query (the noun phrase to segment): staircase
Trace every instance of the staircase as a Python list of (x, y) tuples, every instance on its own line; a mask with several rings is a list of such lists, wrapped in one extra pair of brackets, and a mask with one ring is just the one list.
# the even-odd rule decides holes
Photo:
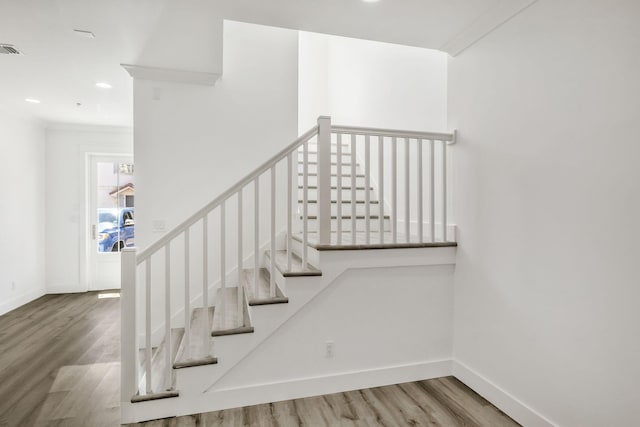
[[(329, 117), (320, 117), (318, 124), (244, 179), (142, 252), (124, 249), (122, 257), (122, 421), (129, 422), (214, 410), (289, 396), (260, 396), (259, 391), (239, 393), (224, 385), (228, 374), (351, 268), (362, 268), (454, 264), (456, 240), (447, 219), (447, 144), (455, 142), (454, 134), (332, 126)], [(369, 249), (368, 256), (357, 255), (361, 249)]]

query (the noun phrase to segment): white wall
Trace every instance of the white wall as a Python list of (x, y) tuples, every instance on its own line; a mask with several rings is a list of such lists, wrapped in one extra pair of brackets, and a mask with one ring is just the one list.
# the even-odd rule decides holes
[[(423, 131), (448, 131), (447, 122), (447, 55), (440, 51), (305, 32), (300, 32), (299, 123), (301, 132), (312, 126), (319, 115), (330, 115), (334, 124)], [(398, 143), (398, 213), (400, 230), (404, 230), (405, 215), (404, 180), (404, 158), (405, 142), (401, 139)], [(418, 218), (415, 192), (417, 187), (416, 142), (412, 140), (410, 151), (410, 191), (414, 194), (409, 217), (416, 235)], [(391, 147), (388, 139), (385, 144), (386, 173), (384, 178), (386, 211), (390, 214), (392, 181), (390, 171)], [(371, 163), (371, 176), (374, 189), (379, 190), (378, 169), (377, 138), (372, 138)], [(358, 139), (357, 156), (363, 173), (364, 163), (364, 140)], [(436, 149), (436, 189), (441, 186), (439, 145)], [(427, 162), (428, 148), (423, 144), (423, 165)], [(436, 208), (436, 222), (441, 223), (440, 208)], [(425, 196), (423, 209), (425, 218), (428, 211), (427, 200)], [(449, 201), (449, 213), (453, 205)], [(454, 222), (451, 215), (448, 222)]]
[(45, 294), (45, 263), (44, 259), (45, 243), (44, 233), (45, 215), (45, 198), (44, 153), (45, 135), (44, 126), (38, 122), (16, 117), (3, 111), (0, 120), (0, 158), (3, 164), (0, 170), (0, 207), (0, 223), (3, 229), (0, 245), (0, 315), (5, 313)]
[[(425, 267), (376, 268), (349, 270), (339, 277), (320, 295), (279, 329), (267, 340), (241, 362), (217, 384), (216, 388), (238, 388), (277, 383), (290, 383), (331, 376), (333, 391), (357, 388), (350, 375), (367, 372), (373, 377), (385, 370), (399, 371), (410, 366), (451, 359), (452, 346), (452, 289), (453, 267), (446, 265)], [(329, 340), (333, 345), (333, 357), (326, 356), (326, 344)], [(317, 394), (317, 390), (310, 384), (309, 395)]]
[(331, 115), (334, 123), (339, 124), (402, 129), (447, 131), (447, 54), (438, 51), (371, 41), (304, 32), (300, 32), (300, 126), (306, 130), (313, 124), (319, 115)]
[[(164, 231), (152, 230), (152, 223), (164, 222), (166, 232), (172, 229), (247, 175), (297, 138), (297, 99), (298, 35), (296, 31), (225, 21), (224, 56), (224, 74), (214, 87), (140, 80), (134, 82), (136, 189), (136, 243), (139, 249), (144, 249), (164, 235)], [(202, 292), (202, 227), (197, 223), (192, 232), (191, 296), (196, 299)], [(218, 282), (220, 276), (219, 259), (219, 209), (210, 216), (209, 239), (210, 285)], [(237, 264), (236, 249), (236, 198), (228, 202), (227, 219), (227, 272), (231, 273)], [(253, 256), (253, 186), (244, 192), (244, 255)], [(269, 234), (269, 176), (268, 172), (260, 181), (260, 217), (261, 243), (266, 242)], [(174, 308), (178, 314), (184, 300), (182, 284), (173, 287)], [(279, 191), (278, 229), (287, 222), (282, 210), (286, 199), (286, 191)], [(163, 287), (159, 262), (154, 262), (154, 286)], [(175, 260), (182, 260), (182, 238), (174, 244)], [(181, 263), (171, 269), (178, 279), (184, 277)], [(163, 320), (162, 311), (153, 312), (154, 326)], [(284, 183), (285, 171), (280, 167), (277, 172), (279, 183)], [(154, 305), (161, 307), (162, 294), (155, 292)], [(235, 287), (236, 281), (227, 283)]]
[(59, 125), (47, 128), (46, 157), (46, 283), (48, 293), (84, 292), (88, 290), (86, 273), (87, 235), (89, 228), (84, 214), (87, 202), (85, 192), (88, 178), (86, 169), (88, 153), (105, 154), (131, 154), (133, 150), (132, 130), (125, 128), (96, 127), (88, 126)]
[[(138, 248), (144, 248), (157, 239), (162, 233), (152, 234), (150, 224), (153, 219), (164, 219), (168, 231), (297, 138), (297, 59), (298, 45), (297, 32), (293, 31), (226, 21), (225, 26), (224, 75), (214, 87), (135, 80), (135, 150), (138, 194), (137, 199)], [(160, 99), (153, 100), (154, 90)]]
[(461, 130), (456, 152), (457, 220), (460, 232), (455, 281), (455, 358), (556, 424), (566, 426), (636, 426), (640, 371), (640, 313), (639, 226), (640, 208), (640, 147), (637, 136), (640, 119), (640, 46), (640, 3), (630, 0), (563, 1), (542, 0), (459, 56), (450, 60), (449, 87), (450, 125)]

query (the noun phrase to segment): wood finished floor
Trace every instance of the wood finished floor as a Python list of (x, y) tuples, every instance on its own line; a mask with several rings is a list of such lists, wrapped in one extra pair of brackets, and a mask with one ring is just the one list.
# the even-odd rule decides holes
[(469, 427), (473, 426), (510, 427), (519, 425), (484, 399), (453, 377), (428, 380), (327, 395), (211, 412), (203, 414), (159, 420), (131, 425), (128, 427), (200, 427), (235, 426), (286, 427), (306, 426), (310, 427), (337, 426), (342, 427), (461, 426)]
[[(119, 389), (120, 331), (120, 299), (98, 299), (98, 292), (78, 294), (47, 295), (0, 317), (0, 426), (76, 425), (80, 418), (92, 409), (91, 397), (98, 386), (115, 390)], [(51, 405), (51, 399), (60, 399), (61, 411), (67, 406), (66, 413), (58, 412), (58, 419), (46, 423), (38, 419), (46, 400)], [(120, 410), (104, 407), (104, 416), (118, 424)], [(72, 389), (83, 389), (89, 394), (69, 396), (73, 401), (63, 399)], [(115, 367), (106, 368), (117, 363), (117, 375), (113, 374)], [(56, 378), (61, 378), (56, 387), (52, 389)], [(85, 373), (83, 367), (94, 367)], [(92, 377), (95, 381), (90, 381), (86, 376)], [(104, 380), (110, 384), (102, 384)]]
[[(114, 427), (119, 425), (119, 357), (120, 299), (98, 299), (97, 293), (64, 295), (48, 295), (0, 317), (0, 426)], [(453, 377), (437, 379), (226, 410), (130, 425), (130, 427), (233, 426), (388, 426), (518, 426), (514, 421)]]

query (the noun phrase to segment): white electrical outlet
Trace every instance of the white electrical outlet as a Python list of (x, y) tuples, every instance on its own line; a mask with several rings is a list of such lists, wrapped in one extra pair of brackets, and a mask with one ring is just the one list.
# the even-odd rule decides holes
[(12, 280), (11, 285), (12, 291), (15, 291), (16, 287), (16, 283), (13, 281)]
[(334, 354), (334, 341), (326, 341), (325, 346), (325, 358), (333, 358)]

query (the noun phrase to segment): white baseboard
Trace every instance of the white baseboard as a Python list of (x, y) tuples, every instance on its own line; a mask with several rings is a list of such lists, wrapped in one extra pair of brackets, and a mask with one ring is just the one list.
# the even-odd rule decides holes
[(557, 425), (530, 407), (508, 392), (492, 382), (463, 363), (454, 360), (452, 364), (453, 375), (477, 393), (490, 402), (523, 426), (528, 427), (555, 427)]
[(0, 316), (22, 306), (46, 294), (45, 289), (37, 289), (21, 294), (1, 303), (0, 304)]

